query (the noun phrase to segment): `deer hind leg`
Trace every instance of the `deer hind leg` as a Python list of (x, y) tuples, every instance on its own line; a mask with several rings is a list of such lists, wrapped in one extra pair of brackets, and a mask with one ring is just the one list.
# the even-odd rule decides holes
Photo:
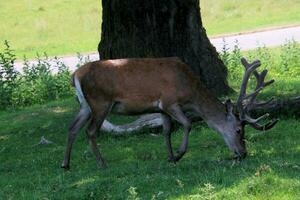
[(175, 157), (174, 156), (172, 161), (176, 162), (180, 160), (186, 152), (187, 150), (188, 145), (189, 133), (191, 129), (191, 123), (187, 117), (184, 114), (181, 108), (178, 104), (173, 104), (175, 105), (170, 106), (166, 111), (170, 116), (182, 125), (183, 125), (184, 131), (183, 139), (180, 147), (178, 151), (177, 150), (177, 154)]
[(64, 159), (61, 167), (67, 169), (69, 169), (70, 165), (69, 167), (71, 152), (72, 146), (75, 140), (76, 136), (81, 128), (85, 125), (88, 120), (90, 116), (90, 112), (89, 107), (83, 105), (82, 104), (79, 112), (76, 116), (71, 125), (69, 129), (69, 134), (67, 140), (67, 144), (64, 156)]
[(96, 158), (97, 164), (98, 167), (101, 168), (106, 167), (106, 164), (98, 148), (96, 138), (97, 140), (97, 132), (100, 128), (104, 120), (109, 112), (111, 108), (111, 104), (109, 103), (99, 103), (98, 101), (97, 106), (97, 110), (93, 111), (93, 115), (91, 119), (90, 123), (86, 130), (86, 133), (88, 137), (91, 148)]

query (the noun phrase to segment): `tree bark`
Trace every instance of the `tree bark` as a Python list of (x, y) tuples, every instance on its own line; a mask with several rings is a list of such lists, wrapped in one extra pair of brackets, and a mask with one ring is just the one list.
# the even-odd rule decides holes
[(199, 4), (199, 0), (150, 0), (146, 1), (138, 0), (102, 0), (103, 15), (101, 40), (98, 47), (99, 54), (101, 59), (110, 59), (140, 57), (170, 57), (175, 56), (179, 57), (192, 68), (196, 75), (217, 95), (221, 95), (228, 94), (231, 90), (227, 83), (227, 71), (216, 50), (211, 44), (202, 25)]

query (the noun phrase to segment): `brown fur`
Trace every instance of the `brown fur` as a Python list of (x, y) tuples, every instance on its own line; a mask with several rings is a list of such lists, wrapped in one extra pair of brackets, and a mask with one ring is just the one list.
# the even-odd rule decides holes
[(191, 71), (188, 66), (177, 58), (162, 58), (158, 59), (144, 58), (142, 59), (126, 59), (99, 61), (89, 63), (81, 67), (74, 73), (81, 84), (83, 92), (88, 102), (95, 98), (98, 98), (99, 92), (107, 101), (114, 102), (119, 102), (123, 104), (127, 110), (127, 112), (123, 114), (138, 113), (144, 113), (144, 110), (151, 112), (152, 103), (160, 99), (164, 108), (175, 103), (183, 104), (190, 103), (198, 96), (197, 93), (201, 92), (201, 95), (204, 101), (218, 100), (211, 97), (211, 94)]

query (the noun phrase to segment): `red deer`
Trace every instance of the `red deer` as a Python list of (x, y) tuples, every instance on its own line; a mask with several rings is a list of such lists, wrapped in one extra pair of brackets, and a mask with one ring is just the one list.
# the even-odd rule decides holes
[[(260, 61), (256, 61), (250, 64), (243, 58), (242, 63), (246, 69), (236, 107), (229, 100), (224, 104), (211, 93), (198, 78), (193, 73), (188, 66), (178, 58), (138, 58), (134, 59), (122, 59), (98, 61), (87, 63), (75, 71), (73, 75), (73, 81), (80, 104), (80, 110), (70, 127), (65, 154), (62, 167), (68, 169), (69, 165), (72, 145), (79, 130), (89, 121), (86, 131), (93, 153), (95, 154), (97, 163), (100, 167), (106, 165), (98, 149), (96, 141), (97, 133), (107, 115), (111, 112), (119, 114), (124, 114), (129, 115), (159, 112), (163, 114), (163, 130), (168, 153), (169, 160), (175, 162), (181, 159), (187, 150), (189, 134), (191, 127), (191, 121), (187, 118), (185, 113), (191, 110), (203, 119), (212, 128), (222, 135), (226, 143), (232, 152), (239, 158), (244, 158), (246, 155), (246, 150), (244, 138), (244, 126), (248, 124), (258, 130), (266, 130), (271, 128), (276, 124), (277, 120), (273, 120), (265, 125), (258, 124), (258, 121), (268, 116), (267, 114), (256, 119), (251, 118), (248, 113), (250, 108), (257, 105), (256, 97), (261, 90), (268, 85), (275, 81), (264, 82), (267, 70), (260, 73), (255, 70), (260, 66)], [(171, 143), (171, 120), (173, 119), (182, 125), (184, 130), (183, 139), (180, 148), (174, 156)], [(246, 87), (251, 74), (254, 74), (257, 80), (257, 86), (255, 91), (250, 94), (246, 94)]]

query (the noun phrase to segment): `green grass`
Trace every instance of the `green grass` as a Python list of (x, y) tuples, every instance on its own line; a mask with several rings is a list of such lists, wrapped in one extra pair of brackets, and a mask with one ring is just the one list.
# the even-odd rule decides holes
[[(15, 49), (19, 60), (25, 55), (31, 58), (35, 56), (36, 52), (46, 52), (50, 55), (74, 54), (77, 52), (85, 52), (96, 51), (100, 36), (101, 22), (101, 5), (100, 1), (92, 0), (87, 0), (83, 2), (78, 0), (53, 0), (45, 2), (37, 0), (12, 0), (8, 1), (0, 1), (1, 12), (0, 13), (0, 40), (9, 40)], [(212, 35), (251, 30), (265, 27), (290, 24), (300, 24), (300, 2), (297, 0), (267, 0), (263, 1), (255, 0), (206, 0), (201, 2), (201, 5), (204, 24), (209, 34)]]
[(246, 31), (264, 28), (272, 26), (277, 26), (291, 24), (300, 24), (300, 1), (296, 0), (245, 0), (207, 0), (205, 1), (201, 1), (202, 5), (202, 14), (204, 25), (209, 35), (217, 35), (227, 33)]
[(13, 0), (9, 1), (0, 1), (1, 12), (0, 13), (0, 41), (8, 40), (16, 51), (18, 58), (23, 58), (24, 54), (29, 57), (34, 57), (38, 51), (40, 53), (46, 52), (50, 55), (73, 54), (77, 52), (85, 52), (96, 51), (98, 42), (100, 38), (101, 22), (101, 5), (100, 1), (92, 0), (81, 1), (79, 0), (53, 0), (49, 1), (31, 0)]
[[(167, 162), (163, 135), (153, 136), (146, 131), (130, 136), (117, 137), (106, 134), (101, 135), (98, 139), (103, 155), (108, 163), (108, 169), (98, 170), (85, 136), (82, 131), (75, 143), (71, 163), (71, 170), (67, 172), (60, 169), (68, 126), (77, 109), (78, 105), (73, 99), (50, 103), (43, 106), (37, 106), (14, 112), (0, 112), (0, 177), (0, 199), (123, 199), (136, 196), (142, 199), (280, 199), (297, 199), (300, 195), (300, 142), (299, 138), (300, 124), (298, 119), (282, 119), (276, 127), (265, 133), (260, 133), (251, 129), (247, 129), (248, 147), (249, 155), (243, 162), (237, 162), (226, 160), (230, 154), (221, 137), (201, 123), (194, 123), (190, 139), (189, 152), (176, 166)], [(181, 139), (182, 130), (178, 129), (173, 135), (173, 143), (178, 146)], [(55, 143), (48, 145), (36, 145), (42, 135)], [(124, 118), (112, 116), (111, 119), (124, 122)]]
[[(274, 199), (281, 200), (299, 199), (300, 195), (300, 119), (292, 116), (273, 116), (281, 118), (280, 122), (272, 129), (266, 132), (259, 132), (250, 128), (246, 130), (248, 157), (240, 163), (226, 159), (231, 155), (222, 138), (202, 122), (195, 123), (191, 132), (189, 150), (182, 160), (176, 166), (167, 162), (167, 154), (163, 136), (160, 132), (156, 137), (147, 130), (131, 135), (119, 137), (103, 134), (97, 139), (102, 153), (108, 164), (108, 169), (97, 170), (95, 159), (90, 150), (84, 131), (80, 133), (74, 145), (71, 163), (71, 170), (66, 172), (59, 168), (63, 157), (68, 127), (78, 108), (77, 102), (72, 98), (12, 111), (0, 111), (0, 199), (132, 199), (250, 199)], [(283, 49), (261, 49), (249, 52), (242, 52), (243, 56), (260, 58), (262, 62), (262, 68), (270, 69), (270, 76), (266, 79), (275, 78), (277, 82), (267, 88), (259, 97), (265, 99), (271, 96), (282, 97), (299, 95), (300, 88), (299, 69), (299, 48), (296, 44), (290, 43)], [(230, 67), (230, 85), (236, 89), (240, 86), (242, 68), (241, 64), (235, 69), (231, 62)], [(179, 147), (182, 135), (182, 129), (178, 128), (172, 135), (174, 147)], [(109, 119), (117, 123), (126, 123), (130, 118), (111, 115)], [(55, 143), (48, 145), (37, 145), (42, 136)], [(284, 61), (289, 61), (287, 68), (281, 65)], [(239, 52), (230, 56), (239, 57)]]
[[(167, 162), (163, 134), (154, 135), (147, 130), (128, 136), (118, 137), (103, 133), (98, 139), (98, 143), (109, 167), (101, 170), (97, 169), (95, 159), (91, 152), (83, 131), (79, 135), (74, 145), (70, 171), (66, 172), (60, 169), (68, 126), (78, 109), (76, 101), (72, 98), (42, 105), (38, 105), (16, 111), (0, 112), (0, 199), (138, 199), (274, 199), (299, 199), (300, 193), (300, 140), (299, 136), (300, 128), (299, 118), (281, 116), (281, 121), (270, 131), (263, 133), (247, 128), (247, 145), (249, 156), (241, 162), (227, 160), (230, 154), (221, 137), (209, 128), (202, 122), (195, 123), (191, 133), (189, 151), (176, 166)], [(275, 84), (265, 90), (260, 97), (265, 99), (271, 96), (282, 97), (299, 95), (300, 88), (299, 75), (291, 75), (297, 72), (281, 69), (279, 63), (280, 51), (276, 49), (264, 49), (260, 51), (242, 52), (248, 57), (262, 57), (262, 65), (270, 70), (269, 76), (276, 79)], [(182, 134), (182, 129), (178, 129), (173, 134), (173, 142), (175, 147), (179, 146)], [(124, 123), (133, 118), (112, 116), (108, 118), (117, 123)], [(42, 135), (55, 143), (48, 145), (37, 145)], [(240, 83), (240, 78), (236, 79), (232, 78), (229, 83), (237, 90)], [(229, 69), (229, 73), (240, 73)], [(283, 56), (288, 56), (285, 51)], [(242, 66), (237, 70), (242, 71)]]

